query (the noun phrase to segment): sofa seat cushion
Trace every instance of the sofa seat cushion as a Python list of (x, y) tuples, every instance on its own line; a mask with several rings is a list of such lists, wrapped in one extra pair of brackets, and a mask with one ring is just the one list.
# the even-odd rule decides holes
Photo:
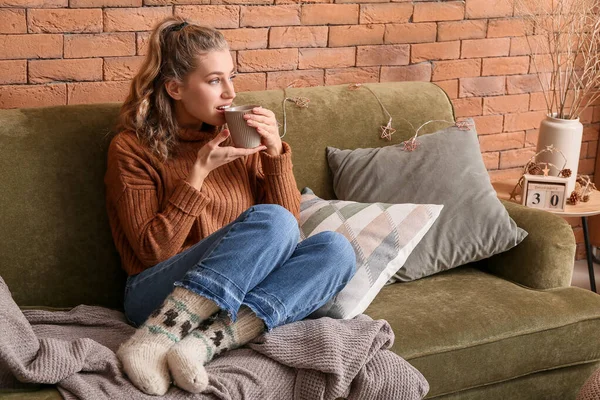
[(391, 324), (396, 336), (392, 350), (406, 359), (422, 373), (430, 383), (429, 397), (452, 393), (512, 379), (541, 371), (600, 361), (600, 342), (597, 335), (600, 330), (600, 296), (592, 292), (572, 287), (549, 290), (535, 290), (515, 284), (475, 268), (466, 266), (423, 279), (407, 283), (397, 283), (384, 288), (365, 313), (376, 319), (386, 319)]

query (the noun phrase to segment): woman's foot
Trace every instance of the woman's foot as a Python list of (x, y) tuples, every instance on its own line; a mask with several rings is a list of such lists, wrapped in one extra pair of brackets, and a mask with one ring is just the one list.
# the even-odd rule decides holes
[(222, 318), (212, 318), (205, 321), (193, 331), (187, 337), (176, 344), (169, 351), (167, 357), (169, 369), (177, 386), (191, 393), (199, 393), (205, 390), (208, 385), (208, 376), (204, 366), (217, 355), (225, 351), (237, 348), (247, 343), (261, 334), (265, 329), (264, 323), (248, 308), (243, 306), (238, 313), (237, 321), (233, 324), (228, 317)]
[(176, 287), (160, 307), (153, 312), (143, 325), (139, 327), (132, 337), (122, 344), (116, 353), (123, 365), (124, 371), (135, 386), (147, 394), (156, 395), (164, 395), (170, 387), (170, 379), (167, 361), (167, 353), (172, 346), (179, 342), (198, 326), (203, 321), (211, 315), (218, 311), (218, 307), (215, 303), (184, 288)]

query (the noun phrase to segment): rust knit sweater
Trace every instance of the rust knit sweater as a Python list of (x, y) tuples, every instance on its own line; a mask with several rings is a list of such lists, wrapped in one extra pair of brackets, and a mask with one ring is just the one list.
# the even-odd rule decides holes
[(196, 131), (192, 134), (182, 131), (176, 153), (167, 161), (156, 167), (151, 161), (150, 150), (142, 145), (134, 133), (122, 132), (114, 137), (109, 147), (107, 171), (105, 177), (107, 209), (114, 241), (121, 258), (122, 266), (129, 275), (134, 275), (181, 252), (232, 221), (252, 205), (263, 203), (278, 204), (286, 208), (298, 218), (299, 212), (300, 196), (292, 170), (291, 153), (290, 147), (284, 142), (284, 153), (279, 156), (270, 156), (264, 152), (235, 160), (212, 171), (205, 180), (200, 191), (185, 181), (196, 158), (197, 151), (215, 135)]

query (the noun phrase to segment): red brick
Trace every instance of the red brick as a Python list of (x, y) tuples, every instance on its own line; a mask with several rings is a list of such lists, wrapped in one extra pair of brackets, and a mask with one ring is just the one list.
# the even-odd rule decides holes
[(381, 67), (381, 71), (380, 82), (386, 82), (411, 81), (421, 81), (430, 82), (431, 80), (432, 68), (430, 63), (420, 63), (407, 66), (387, 67)]
[(299, 57), (298, 68), (301, 69), (328, 68), (339, 68), (353, 66), (355, 65), (356, 53), (356, 49), (353, 47), (349, 47), (345, 48), (335, 48), (313, 49), (299, 49)]
[(124, 56), (135, 55), (135, 33), (113, 33), (111, 34), (101, 34), (91, 35), (87, 34), (81, 35), (65, 35), (65, 58), (81, 58), (92, 57), (115, 56)]
[(12, 34), (27, 33), (27, 27), (25, 9), (0, 9), (0, 34)]
[(241, 7), (233, 5), (188, 5), (186, 6), (174, 6), (174, 15), (183, 17), (191, 21), (195, 21), (203, 25), (219, 29), (228, 28), (235, 28), (239, 27), (240, 21), (239, 15)]
[(518, 149), (501, 152), (500, 157), (500, 169), (512, 168), (517, 167), (524, 167), (531, 158), (535, 153), (535, 149), (529, 148), (521, 148), (523, 149)]
[(141, 8), (124, 8), (104, 9), (104, 32), (139, 31), (150, 30), (159, 22), (167, 17), (172, 15), (173, 7), (145, 7)]
[(539, 133), (539, 129), (528, 129), (530, 130), (526, 130), (525, 148), (526, 147), (533, 147), (537, 146), (538, 139)]
[(493, 39), (485, 39), (463, 40), (462, 43), (462, 47), (461, 58), (495, 57), (496, 56), (505, 56), (509, 55), (510, 49), (510, 38), (495, 38)]
[(460, 80), (459, 97), (496, 96), (505, 94), (505, 77), (475, 77), (473, 78), (461, 78)]
[(29, 78), (29, 82), (34, 83), (47, 83), (55, 81), (101, 81), (103, 78), (102, 68), (103, 60), (98, 58), (90, 58), (88, 59), (67, 59), (45, 60), (33, 60), (29, 61), (29, 68), (28, 72)]
[(27, 83), (27, 60), (7, 60), (5, 61), (0, 61), (0, 84), (8, 84)]
[(588, 143), (590, 142), (582, 142), (580, 148), (580, 159), (584, 159), (587, 158), (588, 147)]
[[(63, 54), (63, 39), (62, 35), (56, 34), (28, 34), (24, 35), (0, 35), (0, 59), (60, 58)], [(49, 89), (39, 89), (44, 93)]]
[(458, 59), (460, 54), (460, 41), (456, 41), (452, 42), (445, 42), (421, 44), (413, 44), (412, 47), (411, 62), (416, 63), (424, 61), (439, 60)]
[(65, 84), (54, 84), (52, 85), (4, 85), (0, 86), (0, 108), (4, 109), (11, 108), (24, 108), (62, 105), (66, 104), (66, 89)]
[(97, 103), (120, 102), (124, 101), (129, 91), (130, 83), (129, 81), (114, 81), (110, 82), (94, 82), (72, 83), (67, 83), (67, 104), (88, 104)]
[(595, 158), (590, 158), (588, 159), (584, 159), (579, 161), (578, 168), (578, 174), (590, 175), (594, 173), (595, 167)]
[(102, 32), (102, 9), (29, 9), (27, 15), (28, 29), (30, 33), (60, 33), (65, 32), (88, 33)]
[(464, 20), (466, 21), (446, 22), (440, 22), (438, 25), (438, 32), (437, 41), (448, 41), (464, 39), (476, 39), (485, 38), (486, 36), (487, 25), (485, 20)]
[(410, 3), (390, 3), (386, 4), (365, 4), (361, 5), (360, 14), (360, 24), (370, 24), (393, 23), (405, 23), (409, 21), (413, 13), (413, 5)]
[(537, 35), (539, 36), (517, 37), (510, 38), (511, 42), (510, 51), (511, 56), (548, 53), (548, 48), (545, 36)]
[(270, 28), (269, 39), (269, 48), (307, 47), (327, 47), (328, 31), (328, 27), (324, 26), (303, 26), (301, 27), (274, 27)]
[(479, 139), (480, 147), (482, 152), (515, 149), (523, 148), (525, 139), (525, 131), (517, 131), (519, 132), (514, 132), (494, 134), (480, 136)]
[(584, 142), (588, 141), (597, 140), (599, 139), (600, 131), (599, 132), (600, 125), (598, 124), (592, 124), (594, 125), (590, 125), (584, 126), (582, 140)]
[(235, 90), (238, 92), (255, 91), (266, 90), (266, 73), (261, 72), (259, 73), (248, 73), (238, 74), (235, 80)]
[(498, 169), (499, 163), (499, 152), (490, 152), (486, 153), (482, 153), (482, 157), (484, 161), (484, 164), (487, 170), (494, 170)]
[(422, 43), (436, 42), (437, 27), (437, 23), (410, 23), (406, 24), (387, 24), (385, 28), (385, 43), (387, 44)]
[(438, 81), (434, 83), (441, 88), (448, 96), (450, 99), (454, 99), (458, 98), (458, 79), (454, 79), (452, 80), (442, 81)]
[[(388, 0), (361, 0), (360, 3), (387, 3), (390, 1)], [(356, 3), (356, 0), (331, 0), (329, 1), (333, 1), (336, 3), (342, 3), (340, 4), (347, 3)]]
[(533, 24), (532, 22), (516, 18), (518, 19), (493, 19), (489, 20), (488, 25), (487, 37), (489, 38), (523, 36), (533, 34)]
[(521, 95), (498, 96), (485, 98), (483, 102), (483, 115), (496, 114), (516, 113), (527, 112), (529, 109), (529, 94), (519, 94)]
[(544, 87), (548, 87), (550, 77), (546, 75), (539, 76), (539, 78), (537, 74), (532, 74), (528, 75), (523, 75), (507, 76), (507, 94), (512, 94), (538, 92), (542, 90), (542, 85), (540, 84), (540, 80), (545, 81)]
[(588, 148), (587, 155), (586, 153), (587, 158), (592, 158), (596, 157), (597, 152), (598, 148), (598, 140), (596, 140), (588, 142)]
[[(183, 5), (206, 5), (210, 4), (210, 0), (144, 0), (144, 6), (162, 6)], [(217, 2), (214, 3), (217, 4)]]
[(69, 5), (70, 8), (94, 8), (117, 7), (142, 7), (142, 0), (70, 0)]
[(133, 78), (138, 71), (144, 59), (142, 56), (131, 56), (129, 57), (108, 57), (104, 59), (104, 65), (103, 69), (104, 75), (104, 80), (109, 81), (127, 80)]
[(266, 7), (262, 6), (254, 6), (242, 7), (241, 10), (240, 26), (245, 27), (266, 27), (277, 26), (300, 25), (300, 11), (301, 9), (299, 5), (279, 5)]
[(363, 66), (394, 65), (405, 65), (409, 64), (410, 45), (379, 45), (377, 46), (359, 46), (357, 49), (356, 66)]
[(304, 25), (338, 25), (357, 24), (359, 20), (359, 4), (303, 4), (301, 10), (301, 23)]
[(476, 97), (470, 97), (472, 98), (456, 99), (452, 101), (455, 111), (455, 115), (457, 118), (478, 116), (482, 115), (482, 98)]
[(465, 18), (470, 19), (487, 18), (508, 17), (513, 15), (513, 0), (498, 0), (494, 1), (486, 0), (466, 0)]
[(339, 47), (359, 45), (383, 44), (383, 38), (385, 29), (385, 25), (353, 25), (349, 26), (333, 26), (329, 28), (329, 47)]
[(224, 30), (221, 31), (229, 44), (231, 50), (238, 50), (257, 49), (266, 48), (268, 44), (268, 28), (238, 28), (240, 29)]
[(529, 69), (529, 57), (526, 56), (522, 57), (508, 57), (488, 58), (484, 58), (483, 61), (482, 75), (485, 76), (510, 75), (519, 74), (527, 74)]
[(539, 127), (540, 123), (545, 117), (545, 112), (535, 111), (530, 111), (530, 112), (510, 114), (506, 114), (504, 117), (504, 131), (508, 132), (522, 130), (535, 129)]
[(589, 124), (593, 123), (593, 111), (594, 113), (593, 107), (589, 107), (582, 111), (581, 112), (579, 118), (580, 118), (580, 122), (585, 125), (585, 124)]
[(546, 110), (547, 108), (547, 104), (545, 98), (545, 96), (543, 92), (539, 92), (537, 93), (531, 93), (530, 96), (530, 105), (529, 110), (531, 111), (535, 111)]
[[(145, 55), (147, 54), (148, 46), (148, 41), (150, 36), (150, 32), (139, 32), (135, 34), (136, 36), (136, 41), (135, 45), (136, 49), (136, 53), (134, 54), (141, 55)], [(226, 31), (222, 31), (223, 34)]]
[(462, 20), (465, 15), (465, 6), (463, 1), (447, 1), (445, 2), (430, 2), (416, 3), (414, 9), (413, 22), (447, 21), (452, 20)]
[(469, 59), (467, 60), (437, 61), (433, 62), (433, 68), (432, 81), (446, 80), (455, 78), (474, 77), (480, 76), (481, 66), (481, 59)]
[(596, 106), (595, 108), (594, 106), (594, 110), (592, 122), (600, 122), (600, 106)]
[(325, 69), (325, 85), (332, 85), (356, 83), (371, 83), (379, 81), (379, 67), (364, 67), (358, 68), (350, 67), (352, 68), (330, 69)]
[(238, 67), (240, 72), (249, 72), (287, 70), (295, 69), (298, 64), (298, 49), (271, 49), (267, 50), (247, 50), (238, 52)]
[(489, 171), (490, 178), (491, 182), (495, 182), (508, 180), (512, 180), (516, 183), (522, 174), (523, 168), (513, 168), (509, 169), (506, 169), (493, 171)]
[(63, 8), (69, 6), (68, 0), (0, 0), (0, 7), (31, 8)]
[(324, 70), (298, 70), (294, 71), (267, 72), (267, 89), (283, 89), (289, 87), (301, 87), (324, 86)]
[[(520, 16), (541, 13), (546, 13), (550, 12), (552, 8), (553, 0), (522, 0), (524, 1), (515, 2), (514, 16)], [(564, 4), (569, 4), (567, 3), (561, 3)]]
[(211, 4), (215, 5), (220, 4), (225, 4), (232, 5), (236, 4), (243, 5), (271, 5), (273, 4), (273, 0), (211, 0)]
[(535, 73), (552, 72), (553, 68), (551, 55), (547, 54), (541, 54), (543, 55), (537, 54), (539, 55), (534, 55), (528, 56), (531, 60), (530, 62), (529, 73)]
[(499, 115), (489, 115), (485, 116), (478, 116), (472, 117), (475, 123), (476, 128), (478, 135), (483, 135), (497, 133), (502, 132), (503, 122), (503, 116)]

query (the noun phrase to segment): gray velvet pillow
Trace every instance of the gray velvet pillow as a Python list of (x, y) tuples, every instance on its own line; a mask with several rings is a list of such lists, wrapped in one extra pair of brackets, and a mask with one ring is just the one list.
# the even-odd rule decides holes
[(346, 150), (327, 147), (328, 162), (334, 176), (334, 190), (338, 199), (369, 203), (375, 202), (392, 203), (443, 204), (444, 208), (437, 221), (410, 255), (402, 269), (393, 278), (402, 281), (411, 281), (471, 262), (480, 260), (508, 250), (520, 243), (528, 233), (517, 227), (497, 197), (491, 183), (481, 155), (477, 134), (472, 120), (467, 120), (471, 125), (470, 130), (462, 130), (454, 126), (431, 134), (419, 136), (417, 149), (411, 152), (403, 150), (402, 144), (378, 148)]

